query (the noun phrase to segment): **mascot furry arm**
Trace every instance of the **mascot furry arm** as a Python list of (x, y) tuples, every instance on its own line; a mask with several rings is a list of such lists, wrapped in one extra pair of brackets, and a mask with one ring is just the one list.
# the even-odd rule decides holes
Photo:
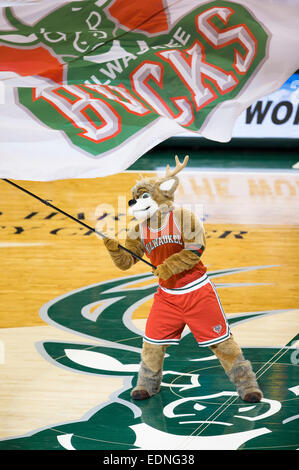
[[(190, 269), (198, 263), (199, 259), (205, 248), (206, 243), (203, 225), (199, 219), (190, 211), (184, 208), (174, 209), (174, 217), (183, 237), (185, 248), (181, 251), (169, 257), (160, 264), (154, 272), (160, 279), (166, 280), (174, 275)], [(132, 190), (133, 201), (146, 201), (146, 205), (153, 205), (153, 210), (145, 214), (139, 203), (137, 208), (137, 203), (134, 204), (131, 212), (136, 218), (137, 212), (141, 212), (141, 220), (142, 215), (147, 215), (153, 219), (156, 211), (156, 225), (161, 225), (165, 216), (173, 207), (174, 193), (178, 185), (178, 179), (175, 175), (185, 167), (188, 161), (188, 155), (182, 165), (176, 155), (176, 165), (175, 170), (171, 171), (167, 166), (166, 177), (159, 179), (145, 178), (138, 182)], [(118, 241), (108, 238), (103, 241), (115, 265), (122, 270), (126, 270), (132, 267), (138, 260), (127, 252), (118, 247)], [(139, 223), (128, 231), (127, 237), (125, 243), (125, 247), (140, 257), (144, 255), (145, 251), (139, 231)], [(144, 198), (144, 194), (149, 194), (149, 197)]]
[[(169, 257), (161, 264), (157, 268), (154, 272), (161, 280), (166, 280), (173, 275), (178, 274), (193, 267), (198, 263), (199, 259), (205, 248), (206, 244), (204, 230), (202, 223), (196, 218), (194, 214), (186, 209), (179, 208), (174, 211), (174, 216), (180, 227), (185, 245), (185, 249)], [(118, 247), (118, 243), (115, 239), (106, 238), (104, 243), (110, 255), (112, 260), (117, 267), (122, 270), (126, 270), (132, 267), (138, 260), (129, 253)], [(131, 228), (127, 235), (125, 243), (125, 247), (140, 257), (144, 256), (145, 250), (140, 237), (138, 224), (135, 227)]]
[[(118, 245), (118, 241), (114, 239), (108, 238), (104, 239), (104, 243), (109, 253), (112, 260), (117, 267), (122, 270), (126, 270), (132, 267), (138, 260), (129, 253), (121, 249)], [(135, 228), (131, 229), (127, 235), (125, 243), (125, 247), (137, 255), (141, 257), (144, 255), (144, 248), (140, 239), (136, 238), (138, 235), (138, 226)]]

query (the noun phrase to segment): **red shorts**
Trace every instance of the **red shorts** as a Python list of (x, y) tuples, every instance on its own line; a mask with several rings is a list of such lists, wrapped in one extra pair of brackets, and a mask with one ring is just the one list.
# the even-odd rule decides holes
[(185, 325), (189, 327), (199, 346), (209, 346), (225, 340), (229, 338), (230, 332), (226, 317), (222, 307), (215, 288), (213, 284), (205, 273), (205, 275), (180, 289), (167, 289), (159, 286), (157, 293), (154, 296), (154, 300), (146, 325), (144, 340), (153, 344), (166, 345), (178, 344)]

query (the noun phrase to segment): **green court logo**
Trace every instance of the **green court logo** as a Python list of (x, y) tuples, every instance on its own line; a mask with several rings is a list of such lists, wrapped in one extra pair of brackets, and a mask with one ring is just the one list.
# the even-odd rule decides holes
[[(38, 352), (54, 365), (76, 373), (123, 377), (123, 388), (112, 393), (108, 402), (99, 404), (96, 409), (88, 410), (80, 420), (33, 431), (27, 435), (0, 441), (0, 449), (28, 449), (159, 450), (244, 449), (295, 449), (299, 446), (296, 438), (296, 404), (299, 391), (297, 366), (294, 362), (295, 338), (285, 347), (257, 348), (243, 348), (245, 355), (252, 363), (265, 397), (260, 403), (248, 404), (241, 401), (210, 348), (198, 348), (195, 340), (188, 330), (184, 332), (180, 344), (168, 347), (165, 359), (161, 392), (147, 400), (137, 402), (131, 399), (130, 392), (136, 383), (140, 360), (143, 333), (134, 324), (132, 317), (136, 309), (143, 303), (152, 298), (157, 288), (154, 284), (144, 282), (152, 280), (152, 274), (140, 274), (108, 281), (85, 287), (57, 298), (42, 307), (40, 314), (43, 320), (56, 327), (77, 334), (81, 341), (74, 343), (47, 341), (37, 344)], [(218, 289), (239, 286), (243, 283), (217, 283), (218, 277), (250, 270), (265, 269), (270, 266), (254, 266), (209, 272), (209, 277), (214, 280)], [(231, 328), (242, 322), (248, 322), (266, 315), (274, 315), (280, 311), (266, 311), (259, 312), (244, 312), (227, 316)]]

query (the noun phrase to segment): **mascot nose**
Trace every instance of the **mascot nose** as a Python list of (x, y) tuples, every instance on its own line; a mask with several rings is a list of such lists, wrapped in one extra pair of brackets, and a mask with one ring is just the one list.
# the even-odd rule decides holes
[(129, 200), (128, 204), (130, 207), (136, 204), (137, 200), (136, 202), (136, 199), (133, 199)]

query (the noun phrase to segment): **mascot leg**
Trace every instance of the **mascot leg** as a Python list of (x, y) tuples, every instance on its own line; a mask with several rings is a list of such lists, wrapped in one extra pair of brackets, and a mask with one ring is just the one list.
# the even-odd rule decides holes
[(259, 402), (263, 397), (262, 393), (258, 385), (255, 374), (252, 369), (251, 363), (244, 358), (242, 351), (232, 336), (229, 339), (215, 345), (211, 346), (211, 349), (217, 357), (222, 365), (230, 380), (234, 384), (241, 399), (248, 402)]
[(162, 374), (163, 364), (166, 346), (163, 346), (151, 344), (144, 341), (141, 355), (142, 359), (138, 376), (137, 386), (132, 390), (131, 395), (132, 399), (141, 400), (146, 399), (159, 392), (162, 378)]

